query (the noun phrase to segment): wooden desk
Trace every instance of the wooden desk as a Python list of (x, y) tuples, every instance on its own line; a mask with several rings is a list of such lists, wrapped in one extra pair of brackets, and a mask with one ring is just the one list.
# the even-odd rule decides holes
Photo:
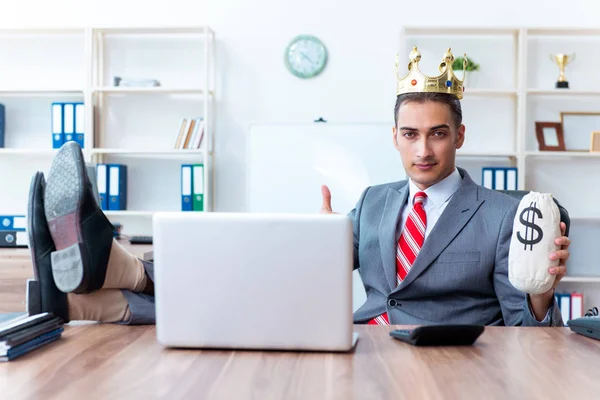
[(355, 326), (360, 336), (356, 349), (351, 353), (275, 352), (165, 349), (156, 343), (154, 326), (129, 327), (125, 326), (92, 324), (83, 326), (68, 326), (62, 339), (10, 363), (0, 364), (0, 394), (7, 399), (33, 398), (56, 399), (95, 398), (242, 399), (350, 399), (406, 399), (596, 399), (600, 397), (600, 342), (573, 333), (567, 328), (547, 328), (489, 327), (472, 347), (424, 348), (410, 346), (389, 337), (390, 327)]
[[(25, 311), (26, 289), (26, 281), (33, 277), (32, 266), (30, 256), (30, 252), (28, 248), (0, 248), (0, 313), (9, 312), (20, 312)], [(121, 240), (120, 243), (132, 253), (141, 258), (146, 254), (152, 250), (152, 245), (132, 245), (126, 240)]]

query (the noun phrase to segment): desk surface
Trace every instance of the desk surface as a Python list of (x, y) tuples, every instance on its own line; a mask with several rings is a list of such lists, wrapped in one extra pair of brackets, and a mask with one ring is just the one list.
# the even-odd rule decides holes
[(156, 343), (154, 326), (131, 327), (107, 324), (92, 324), (80, 326), (67, 326), (62, 339), (12, 362), (0, 364), (0, 392), (9, 399), (26, 398), (63, 399), (80, 398), (85, 394), (87, 398), (155, 398), (184, 399), (191, 398), (258, 399), (325, 398), (346, 399), (350, 398), (479, 399), (597, 399), (600, 388), (600, 342), (573, 333), (567, 328), (551, 328), (489, 327), (472, 347), (427, 348), (409, 346), (388, 336), (391, 327), (369, 326), (354, 326), (360, 336), (356, 349), (350, 353), (279, 352), (166, 349)]

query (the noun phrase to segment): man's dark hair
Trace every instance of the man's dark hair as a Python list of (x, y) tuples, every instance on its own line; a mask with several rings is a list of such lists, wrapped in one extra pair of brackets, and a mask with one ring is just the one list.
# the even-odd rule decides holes
[(398, 95), (394, 111), (394, 116), (395, 126), (397, 126), (398, 111), (401, 105), (408, 102), (423, 103), (430, 101), (440, 102), (449, 106), (452, 118), (455, 124), (455, 128), (458, 128), (462, 123), (462, 110), (460, 102), (455, 96), (444, 93), (422, 92), (416, 93), (407, 93)]

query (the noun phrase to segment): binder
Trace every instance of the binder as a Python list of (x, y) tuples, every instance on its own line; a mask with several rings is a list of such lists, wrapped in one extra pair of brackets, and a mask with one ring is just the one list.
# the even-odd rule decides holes
[(53, 148), (56, 149), (60, 148), (64, 143), (63, 118), (63, 103), (54, 102), (51, 106), (52, 114), (51, 122), (52, 126), (52, 140)]
[(108, 164), (108, 179), (107, 183), (109, 188), (109, 199), (108, 210), (126, 210), (127, 202), (127, 166), (122, 164)]
[(193, 170), (192, 172), (193, 182), (192, 188), (193, 194), (193, 205), (192, 207), (193, 211), (204, 211), (204, 164), (195, 164), (192, 166)]
[(573, 292), (575, 293), (571, 293), (571, 312), (570, 319), (574, 319), (579, 318), (584, 316), (583, 298), (583, 294), (581, 293)]
[(13, 247), (28, 247), (28, 236), (25, 231), (7, 230), (2, 230), (0, 233), (0, 248)]
[(517, 167), (484, 167), (482, 170), (482, 186), (494, 190), (518, 190), (518, 182)]
[(554, 296), (556, 296), (559, 307), (563, 321), (566, 325), (571, 318), (571, 293), (558, 293)]
[(482, 186), (483, 186), (489, 189), (493, 189), (494, 188), (493, 183), (493, 172), (491, 168), (483, 168), (482, 173)]
[(0, 148), (4, 148), (5, 146), (5, 105), (0, 103)]
[(496, 168), (494, 172), (494, 189), (497, 190), (505, 190), (506, 186), (505, 185), (505, 173), (504, 169), (500, 168)]
[(107, 192), (108, 186), (108, 166), (105, 164), (97, 164), (96, 169), (96, 173), (97, 177), (96, 177), (99, 199), (100, 206), (102, 210), (108, 210), (108, 190)]
[(84, 103), (74, 103), (75, 108), (74, 133), (75, 137), (74, 140), (83, 150), (84, 146), (84, 140), (85, 122)]
[(63, 103), (63, 124), (64, 142), (74, 141), (75, 135), (74, 137), (75, 129), (75, 118), (74, 103)]
[(193, 166), (189, 164), (184, 164), (181, 168), (181, 211), (193, 211), (192, 192), (192, 186), (193, 182), (192, 180), (193, 176), (192, 169)]
[(515, 168), (507, 168), (506, 171), (506, 190), (517, 190), (518, 187), (517, 182), (518, 181), (517, 174), (517, 169)]
[(0, 216), (0, 231), (4, 230), (25, 231), (27, 226), (26, 216), (20, 215), (8, 215), (4, 216)]

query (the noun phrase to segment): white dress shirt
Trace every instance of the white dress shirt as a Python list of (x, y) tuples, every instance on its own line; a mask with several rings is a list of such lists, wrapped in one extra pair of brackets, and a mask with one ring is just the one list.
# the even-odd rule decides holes
[[(452, 197), (461, 184), (462, 178), (456, 167), (454, 172), (441, 181), (431, 186), (424, 191), (428, 197), (424, 201), (424, 208), (427, 216), (425, 240), (433, 228)], [(408, 202), (403, 206), (401, 223), (398, 229), (398, 235), (402, 230), (412, 208), (414, 197), (416, 193), (421, 191), (409, 177), (409, 189)]]

